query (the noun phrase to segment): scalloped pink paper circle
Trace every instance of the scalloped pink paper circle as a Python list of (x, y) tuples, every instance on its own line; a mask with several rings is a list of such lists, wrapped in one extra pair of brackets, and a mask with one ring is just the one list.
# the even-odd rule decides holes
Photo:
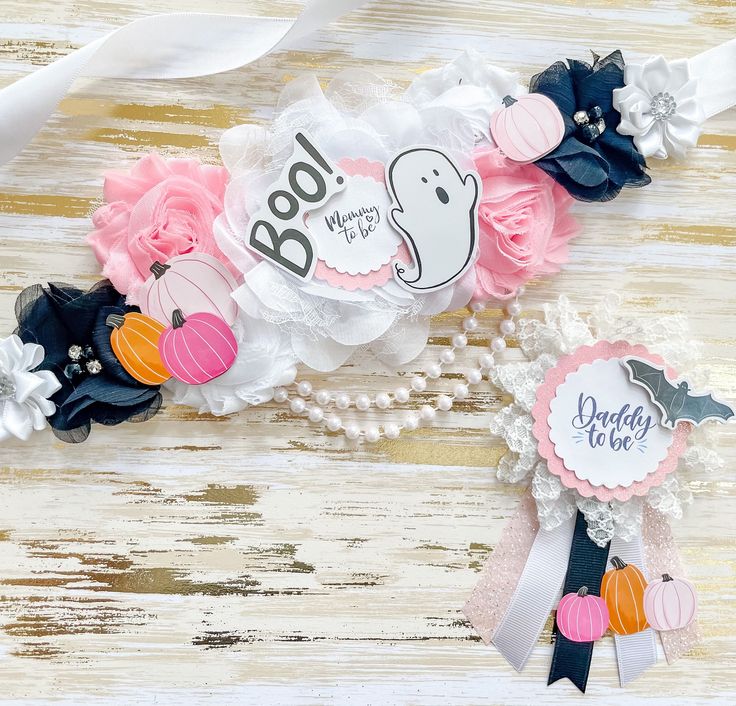
[[(688, 435), (692, 429), (691, 424), (681, 423), (676, 426), (668, 454), (660, 463), (655, 471), (647, 475), (644, 480), (634, 482), (627, 487), (620, 486), (610, 489), (603, 486), (593, 486), (589, 481), (580, 479), (564, 465), (563, 460), (556, 454), (554, 444), (550, 438), (549, 418), (551, 401), (555, 398), (557, 389), (565, 380), (568, 374), (575, 372), (582, 365), (601, 359), (605, 360), (631, 355), (637, 356), (659, 365), (666, 365), (661, 357), (651, 353), (643, 345), (632, 345), (625, 341), (601, 341), (592, 346), (580, 346), (574, 353), (560, 358), (555, 366), (547, 371), (544, 381), (537, 391), (537, 400), (532, 410), (533, 424), (532, 431), (538, 442), (538, 452), (547, 462), (550, 472), (559, 477), (564, 487), (575, 490), (583, 497), (594, 497), (605, 502), (613, 500), (625, 501), (634, 496), (644, 496), (650, 488), (661, 484), (667, 475), (676, 469), (678, 459), (685, 450)], [(667, 372), (671, 378), (677, 377), (676, 372), (668, 367)]]
[[(411, 263), (411, 255), (403, 240), (392, 257), (392, 261), (368, 274), (353, 275), (341, 272), (328, 266), (323, 260), (318, 260), (314, 273), (314, 277), (324, 281), (332, 286), (351, 291), (359, 290), (368, 291), (376, 287), (383, 286), (393, 278), (393, 260), (397, 259), (406, 264)], [(349, 176), (358, 175), (371, 178), (380, 183), (385, 184), (385, 167), (383, 163), (362, 158), (355, 159), (345, 158), (338, 162), (338, 166)]]

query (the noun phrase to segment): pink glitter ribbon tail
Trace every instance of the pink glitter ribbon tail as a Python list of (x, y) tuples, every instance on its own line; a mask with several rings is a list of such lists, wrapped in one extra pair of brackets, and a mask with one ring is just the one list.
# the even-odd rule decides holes
[[(661, 513), (645, 505), (642, 522), (642, 536), (646, 569), (649, 576), (654, 577), (667, 573), (673, 575), (686, 576), (681, 555), (675, 543), (669, 523)], [(667, 662), (671, 664), (696, 646), (701, 640), (700, 630), (695, 620), (682, 629), (659, 632)]]
[(507, 610), (522, 573), (539, 528), (535, 501), (528, 489), (520, 501), (516, 512), (503, 529), (501, 536), (483, 567), (478, 581), (469, 599), (462, 610), (485, 643), (489, 644)]

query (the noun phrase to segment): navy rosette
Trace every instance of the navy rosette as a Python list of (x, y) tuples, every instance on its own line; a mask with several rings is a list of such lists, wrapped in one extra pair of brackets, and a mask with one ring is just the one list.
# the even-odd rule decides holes
[(92, 287), (88, 292), (63, 284), (34, 285), (22, 291), (16, 302), (17, 334), (24, 342), (38, 343), (45, 348), (45, 357), (38, 370), (52, 370), (63, 386), (51, 399), (58, 407), (48, 421), (55, 435), (61, 440), (72, 443), (84, 441), (89, 435), (92, 422), (113, 426), (126, 421), (144, 421), (152, 417), (161, 406), (162, 398), (158, 388), (141, 384), (126, 372), (115, 357), (110, 344), (110, 328), (105, 324), (108, 314), (123, 314), (136, 309), (125, 306), (124, 297), (116, 291), (109, 281), (104, 280)]
[(624, 62), (621, 52), (617, 50), (603, 59), (595, 55), (593, 65), (582, 61), (568, 59), (568, 65), (560, 61), (533, 77), (530, 83), (530, 91), (544, 94), (558, 106), (565, 123), (565, 132), (561, 144), (552, 152), (534, 163), (563, 186), (574, 198), (585, 201), (605, 201), (615, 198), (624, 186), (639, 187), (649, 184), (651, 180), (645, 171), (646, 165), (645, 159), (637, 150), (631, 137), (619, 134), (616, 129), (620, 121), (620, 114), (612, 106), (612, 90), (624, 86)]

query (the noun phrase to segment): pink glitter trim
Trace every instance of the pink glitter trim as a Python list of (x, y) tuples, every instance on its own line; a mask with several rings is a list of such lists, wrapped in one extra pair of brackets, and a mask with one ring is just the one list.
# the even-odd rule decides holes
[[(593, 486), (589, 481), (579, 479), (573, 472), (566, 468), (561, 458), (556, 454), (554, 445), (549, 436), (550, 430), (548, 420), (551, 402), (555, 398), (557, 389), (565, 380), (568, 374), (574, 372), (583, 364), (631, 355), (637, 356), (659, 365), (664, 365), (662, 358), (649, 352), (643, 345), (632, 345), (625, 341), (610, 342), (602, 341), (592, 346), (581, 346), (572, 354), (560, 358), (556, 366), (547, 371), (544, 381), (537, 391), (537, 399), (532, 411), (534, 422), (532, 431), (538, 442), (538, 453), (547, 461), (550, 472), (558, 476), (565, 487), (576, 490), (582, 497), (595, 497), (605, 503), (614, 499), (624, 501), (632, 497), (645, 495), (649, 489), (662, 483), (667, 474), (675, 470), (679, 458), (685, 450), (687, 438), (692, 428), (690, 424), (680, 422), (675, 429), (669, 453), (659, 466), (642, 481), (636, 481), (626, 488), (621, 486), (611, 489), (601, 486)], [(676, 377), (676, 373), (671, 369), (667, 369), (669, 377)]]
[[(646, 569), (650, 578), (657, 577), (665, 573), (682, 577), (686, 576), (682, 558), (675, 542), (667, 519), (659, 512), (645, 504), (643, 512), (642, 531)], [(698, 645), (701, 640), (700, 629), (696, 619), (684, 628), (659, 632), (660, 637), (668, 663), (671, 664)]]
[(515, 513), (502, 530), (500, 539), (494, 547), (482, 569), (479, 579), (469, 599), (463, 609), (464, 613), (486, 644), (490, 644), (492, 638), (507, 611), (539, 529), (536, 504), (528, 489), (521, 499)]

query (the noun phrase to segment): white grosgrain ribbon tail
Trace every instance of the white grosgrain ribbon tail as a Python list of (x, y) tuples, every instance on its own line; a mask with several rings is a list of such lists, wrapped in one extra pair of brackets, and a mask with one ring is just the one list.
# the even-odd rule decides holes
[(522, 671), (552, 610), (556, 606), (567, 570), (573, 533), (576, 519), (574, 515), (552, 530), (539, 530), (533, 544), (522, 573), (506, 612), (491, 639), (496, 648), (517, 671)]
[(43, 126), (77, 77), (88, 76), (128, 79), (175, 79), (211, 75), (244, 66), (278, 49), (282, 49), (340, 16), (364, 4), (367, 0), (306, 0), (302, 13), (296, 18), (267, 17), (194, 13), (179, 13), (150, 16), (132, 22), (9, 85), (0, 91), (0, 166), (15, 157)]
[[(614, 635), (620, 685), (624, 686), (642, 674), (657, 662), (657, 648), (655, 631), (650, 628), (630, 635)], [(641, 535), (629, 542), (624, 541), (617, 536), (612, 539), (608, 556), (619, 556), (624, 562), (637, 566), (646, 574), (644, 566), (644, 556)]]

